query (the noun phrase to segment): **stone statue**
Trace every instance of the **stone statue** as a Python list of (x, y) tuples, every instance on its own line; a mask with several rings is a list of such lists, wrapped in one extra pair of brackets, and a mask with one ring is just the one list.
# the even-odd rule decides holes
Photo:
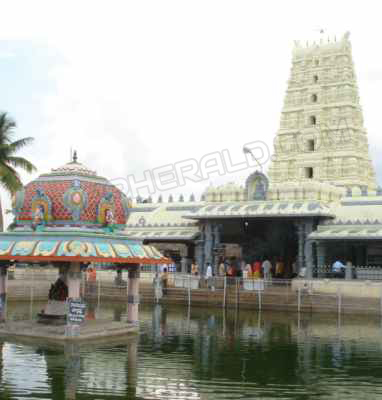
[(52, 283), (50, 290), (49, 291), (49, 297), (48, 295), (49, 300), (64, 301), (67, 299), (68, 295), (68, 288), (66, 284), (63, 279), (60, 276), (53, 285)]
[(111, 209), (107, 209), (106, 211), (105, 218), (105, 222), (107, 226), (109, 226), (113, 225), (115, 221), (114, 220), (114, 215), (112, 210)]

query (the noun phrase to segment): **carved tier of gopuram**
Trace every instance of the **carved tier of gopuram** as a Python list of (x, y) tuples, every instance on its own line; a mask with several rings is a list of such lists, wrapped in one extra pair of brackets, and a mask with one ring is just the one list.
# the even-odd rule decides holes
[(293, 51), (292, 65), (280, 121), (280, 128), (277, 133), (269, 176), (271, 186), (288, 182), (300, 184), (308, 181), (323, 182), (350, 189), (354, 188), (375, 191), (377, 187), (374, 169), (369, 155), (367, 134), (364, 125), (351, 49), (348, 32), (338, 41), (322, 41), (305, 46), (296, 41)]

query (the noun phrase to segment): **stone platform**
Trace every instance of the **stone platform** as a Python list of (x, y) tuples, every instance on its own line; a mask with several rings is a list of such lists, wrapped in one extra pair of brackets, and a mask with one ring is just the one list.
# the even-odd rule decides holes
[(63, 343), (67, 342), (96, 341), (126, 336), (137, 333), (139, 329), (138, 325), (121, 322), (106, 320), (101, 320), (85, 321), (80, 327), (76, 336), (70, 336), (66, 335), (67, 326), (63, 325), (59, 326), (45, 325), (33, 320), (29, 321), (11, 321), (0, 323), (0, 338), (5, 338), (9, 337), (16, 338), (43, 340), (54, 344), (59, 342)]

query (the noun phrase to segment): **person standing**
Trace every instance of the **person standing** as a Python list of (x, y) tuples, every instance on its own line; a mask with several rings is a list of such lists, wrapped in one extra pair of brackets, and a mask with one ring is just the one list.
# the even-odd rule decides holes
[(272, 265), (268, 258), (269, 257), (265, 257), (265, 259), (262, 264), (263, 276), (265, 281), (271, 281), (271, 273)]
[(345, 276), (345, 265), (339, 260), (338, 260), (333, 263), (332, 268), (333, 276), (336, 278), (344, 278)]
[(254, 279), (261, 279), (261, 275), (262, 263), (258, 260), (257, 260), (253, 263), (252, 270), (252, 274)]
[(191, 274), (196, 276), (199, 275), (199, 267), (197, 263), (193, 263), (191, 269)]
[(281, 278), (283, 277), (284, 269), (284, 264), (280, 257), (276, 263), (275, 272), (276, 278)]
[(221, 261), (219, 265), (219, 270), (218, 268), (219, 276), (224, 277), (225, 275), (225, 265), (223, 261)]
[(207, 284), (208, 288), (214, 289), (213, 288), (213, 276), (212, 267), (210, 263), (207, 263), (206, 273), (205, 277)]
[(248, 279), (252, 277), (251, 265), (248, 263), (247, 263), (244, 268), (243, 271), (243, 277), (244, 279)]
[(191, 275), (195, 275), (195, 271), (196, 265), (195, 267), (195, 262), (193, 261), (191, 265), (191, 272), (190, 270)]

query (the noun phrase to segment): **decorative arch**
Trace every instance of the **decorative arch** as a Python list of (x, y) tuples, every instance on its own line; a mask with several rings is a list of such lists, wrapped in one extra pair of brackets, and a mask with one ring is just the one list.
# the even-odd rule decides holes
[(88, 195), (81, 187), (80, 181), (75, 180), (72, 187), (65, 192), (63, 196), (63, 202), (65, 207), (70, 211), (72, 215), (72, 219), (76, 221), (80, 220), (81, 214), (83, 210), (87, 207), (88, 203)]
[(107, 192), (102, 198), (99, 203), (97, 207), (97, 220), (99, 224), (105, 225), (108, 223), (107, 220), (107, 213), (110, 212), (114, 215), (115, 215), (115, 210), (113, 198), (113, 193), (111, 192)]
[[(36, 213), (38, 209), (43, 209), (43, 217), (44, 221), (51, 221), (52, 219), (52, 202), (50, 198), (46, 195), (43, 189), (39, 188), (36, 189), (36, 194), (32, 197), (31, 202), (31, 209), (32, 219)], [(22, 195), (20, 194), (20, 196), (24, 196)], [(17, 199), (16, 197), (16, 201), (17, 203)]]
[(266, 200), (266, 195), (268, 191), (269, 185), (269, 181), (266, 175), (258, 171), (256, 171), (247, 178), (246, 183), (246, 191), (248, 200)]

